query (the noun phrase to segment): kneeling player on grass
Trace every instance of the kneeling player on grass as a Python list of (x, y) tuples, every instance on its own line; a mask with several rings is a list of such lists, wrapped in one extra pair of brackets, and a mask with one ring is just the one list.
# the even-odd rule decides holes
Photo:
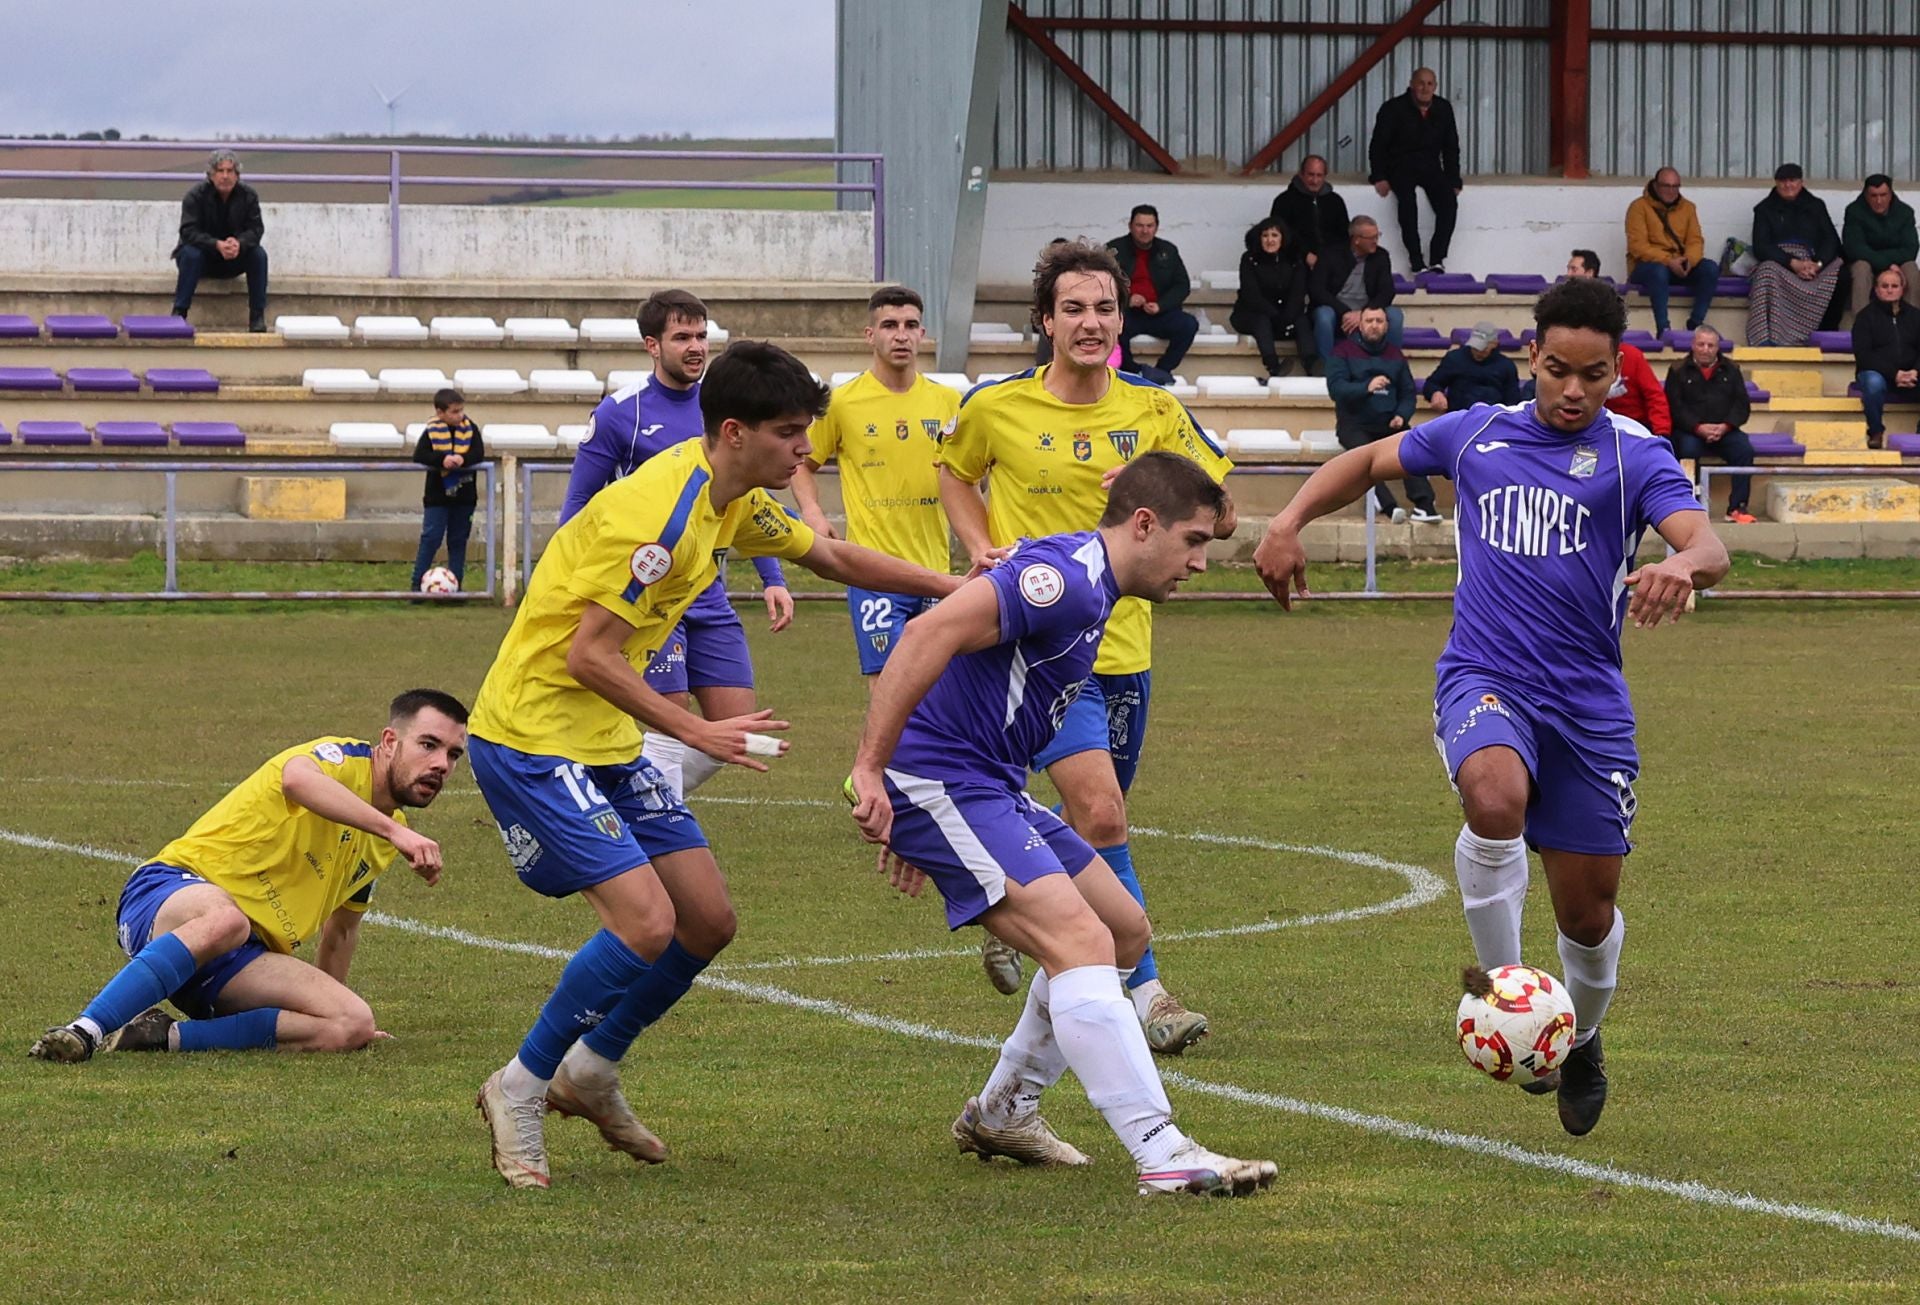
[[(440, 847), (409, 828), (400, 808), (425, 808), (439, 794), (466, 749), (466, 708), (446, 693), (422, 689), (401, 694), (390, 705), (389, 723), (376, 743), (331, 735), (290, 748), (266, 762), (128, 880), (118, 907), (118, 937), (131, 960), (71, 1024), (49, 1029), (29, 1050), (34, 1059), (79, 1063), (99, 1051), (190, 1051), (260, 1048), (293, 1051), (352, 1051), (381, 1036), (368, 1004), (345, 984), (374, 881), (399, 853), (430, 886), (438, 882), (442, 866)], [(295, 959), (293, 950), (318, 933), (320, 941), (313, 965)], [(191, 1018), (179, 1022), (156, 1007), (166, 999)]]
[(736, 922), (726, 885), (697, 820), (642, 750), (642, 726), (721, 761), (766, 770), (749, 756), (753, 731), (786, 729), (765, 710), (714, 721), (698, 716), (655, 691), (641, 672), (714, 577), (723, 550), (791, 559), (831, 580), (888, 592), (944, 597), (963, 581), (815, 533), (765, 492), (787, 486), (810, 450), (806, 432), (829, 395), (796, 358), (769, 344), (740, 340), (710, 367), (699, 396), (705, 434), (663, 451), (600, 492), (553, 536), (480, 692), (473, 719), (473, 770), (522, 883), (548, 897), (583, 896), (603, 926), (573, 957), (515, 1058), (485, 1081), (478, 1102), (491, 1133), (494, 1167), (514, 1188), (549, 1186), (542, 1119), (548, 1108), (591, 1120), (609, 1145), (645, 1162), (664, 1161), (667, 1149), (635, 1116), (620, 1090), (617, 1065), (639, 1033), (665, 1014), (734, 935)]
[(1038, 963), (1022, 1015), (980, 1097), (969, 1101), (951, 1129), (962, 1151), (1034, 1164), (1087, 1164), (1088, 1157), (1056, 1136), (1037, 1111), (1040, 1095), (1070, 1067), (1139, 1166), (1139, 1191), (1244, 1195), (1272, 1183), (1274, 1163), (1233, 1159), (1207, 1151), (1177, 1129), (1145, 1035), (1122, 984), (1151, 939), (1147, 916), (1110, 867), (1081, 836), (1024, 792), (1028, 760), (1047, 744), (1088, 677), (1109, 615), (1122, 596), (1164, 602), (1184, 578), (1205, 569), (1205, 551), (1227, 506), (1224, 492), (1199, 465), (1175, 454), (1148, 451), (1117, 474), (1098, 530), (1021, 542), (1007, 562), (910, 623), (873, 689), (866, 728), (849, 782), (855, 818), (867, 840), (885, 845), (894, 859), (894, 883), (913, 893), (930, 877), (945, 900), (949, 928), (976, 922)]
[[(1456, 489), (1460, 559), (1454, 624), (1437, 666), (1434, 736), (1467, 817), (1456, 844), (1456, 870), (1476, 955), (1483, 969), (1519, 962), (1529, 843), (1541, 854), (1558, 928), (1558, 950), (1577, 1019), (1575, 1043), (1556, 1084), (1550, 1077), (1529, 1090), (1557, 1090), (1559, 1118), (1569, 1134), (1584, 1135), (1596, 1125), (1608, 1094), (1599, 1027), (1616, 987), (1625, 921), (1614, 905), (1636, 806), (1635, 720), (1622, 668), (1622, 620), (1647, 629), (1679, 617), (1690, 594), (1724, 577), (1729, 559), (1665, 440), (1602, 407), (1617, 374), (1626, 315), (1619, 296), (1602, 281), (1575, 279), (1546, 292), (1534, 308), (1538, 335), (1529, 350), (1538, 398), (1515, 406), (1478, 405), (1333, 459), (1317, 471), (1271, 524), (1254, 557), (1263, 580), (1284, 605), (1307, 590), (1299, 528), (1380, 484), (1409, 474), (1448, 476)], [(1639, 543), (1649, 525), (1676, 551), (1658, 563), (1634, 567)]]

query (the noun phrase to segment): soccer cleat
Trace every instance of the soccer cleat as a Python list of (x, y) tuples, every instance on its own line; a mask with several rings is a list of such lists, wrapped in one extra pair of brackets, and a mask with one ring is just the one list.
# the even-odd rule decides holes
[(165, 1052), (168, 1048), (169, 1032), (177, 1021), (155, 1006), (136, 1016), (124, 1026), (107, 1035), (97, 1049), (101, 1052)]
[(1233, 1197), (1250, 1195), (1272, 1185), (1278, 1175), (1275, 1162), (1241, 1160), (1211, 1152), (1189, 1139), (1175, 1154), (1169, 1165), (1139, 1174), (1139, 1195), (1178, 1194)]
[(1597, 1028), (1590, 1039), (1570, 1052), (1561, 1069), (1561, 1081), (1557, 1095), (1559, 1117), (1565, 1131), (1574, 1136), (1585, 1136), (1597, 1124), (1605, 1105), (1608, 1087), (1600, 1034)]
[(1150, 1050), (1161, 1055), (1177, 1055), (1209, 1033), (1209, 1024), (1206, 1016), (1189, 1010), (1172, 994), (1163, 991), (1153, 998), (1143, 1024)]
[(1415, 507), (1409, 514), (1411, 521), (1415, 523), (1438, 523), (1443, 522), (1445, 518), (1439, 513), (1431, 508)]
[(49, 1028), (30, 1047), (28, 1055), (37, 1060), (58, 1063), (80, 1063), (90, 1059), (96, 1049), (94, 1041), (86, 1032), (72, 1025)]
[(475, 1102), (490, 1131), (492, 1165), (512, 1188), (546, 1188), (551, 1185), (544, 1143), (543, 1122), (546, 1107), (543, 1101), (513, 1102), (506, 1095), (501, 1085), (504, 1069), (496, 1071), (484, 1082)]
[(1561, 1071), (1556, 1069), (1542, 1078), (1520, 1084), (1521, 1090), (1531, 1095), (1544, 1095), (1557, 1091), (1562, 1081)]
[(982, 965), (992, 986), (1003, 995), (1012, 995), (1020, 990), (1023, 975), (1021, 953), (991, 933), (987, 933), (982, 943), (981, 952)]
[(616, 1082), (600, 1087), (574, 1082), (563, 1062), (550, 1083), (547, 1098), (547, 1109), (563, 1116), (582, 1118), (594, 1124), (608, 1147), (628, 1154), (641, 1163), (658, 1164), (668, 1159), (668, 1148), (662, 1140), (638, 1120)]
[(1024, 1119), (1001, 1127), (988, 1126), (983, 1120), (978, 1097), (970, 1099), (952, 1125), (951, 1132), (962, 1153), (977, 1155), (983, 1163), (994, 1156), (1004, 1156), (1024, 1165), (1045, 1166), (1086, 1166), (1092, 1163), (1091, 1158), (1056, 1136), (1042, 1116), (1036, 1112)]

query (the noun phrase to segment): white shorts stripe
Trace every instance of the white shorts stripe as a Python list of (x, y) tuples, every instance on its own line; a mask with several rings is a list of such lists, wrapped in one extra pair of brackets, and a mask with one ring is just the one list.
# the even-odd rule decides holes
[(1005, 897), (1006, 872), (981, 841), (959, 812), (941, 783), (888, 768), (884, 775), (913, 805), (931, 817), (960, 862), (980, 886), (990, 907)]

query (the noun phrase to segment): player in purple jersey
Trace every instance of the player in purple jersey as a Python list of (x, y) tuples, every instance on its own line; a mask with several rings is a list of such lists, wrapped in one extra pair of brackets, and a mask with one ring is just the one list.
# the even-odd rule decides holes
[(1006, 1156), (1024, 1164), (1088, 1165), (1088, 1157), (1055, 1135), (1037, 1110), (1043, 1092), (1070, 1066), (1139, 1167), (1139, 1191), (1243, 1195), (1272, 1184), (1277, 1166), (1212, 1154), (1177, 1129), (1145, 1035), (1122, 984), (1151, 939), (1146, 913), (1087, 841), (1024, 792), (1029, 759), (1049, 741), (1087, 680), (1113, 604), (1124, 596), (1164, 602), (1187, 576), (1204, 570), (1216, 522), (1228, 509), (1224, 493), (1200, 466), (1174, 453), (1141, 452), (1117, 475), (1098, 530), (1022, 541), (1007, 560), (908, 624), (872, 691), (865, 730), (848, 785), (860, 831), (892, 858), (894, 884), (912, 895), (930, 878), (944, 899), (949, 928), (976, 922), (1038, 963), (1022, 1015), (981, 1095), (969, 1101), (951, 1129), (963, 1153)]
[[(686, 290), (670, 289), (652, 294), (641, 306), (637, 317), (645, 345), (654, 362), (652, 375), (607, 397), (594, 409), (571, 471), (560, 523), (574, 517), (601, 488), (630, 474), (657, 452), (703, 435), (698, 386), (708, 359), (706, 307)], [(691, 695), (709, 721), (751, 714), (756, 706), (752, 671), (743, 626), (726, 595), (724, 566), (721, 575), (692, 605), (645, 672), (649, 687), (686, 709)], [(724, 767), (721, 763), (660, 732), (648, 732), (644, 753), (684, 798)], [(759, 556), (752, 560), (762, 582), (773, 633), (790, 625), (794, 608), (778, 559)]]
[[(1634, 717), (1622, 669), (1622, 622), (1649, 629), (1679, 617), (1690, 595), (1725, 576), (1729, 559), (1665, 440), (1602, 406), (1617, 373), (1625, 312), (1617, 292), (1598, 280), (1569, 280), (1536, 303), (1537, 338), (1529, 348), (1537, 399), (1513, 406), (1477, 405), (1327, 462), (1271, 524), (1254, 557), (1262, 578), (1285, 607), (1308, 593), (1300, 527), (1362, 495), (1372, 485), (1413, 473), (1449, 477), (1456, 494), (1459, 566), (1454, 625), (1437, 666), (1434, 736), (1467, 817), (1456, 844), (1456, 869), (1470, 932), (1482, 967), (1519, 963), (1529, 844), (1540, 852), (1558, 927), (1558, 951), (1576, 1015), (1576, 1044), (1558, 1077), (1528, 1090), (1557, 1090), (1560, 1121), (1573, 1136), (1588, 1133), (1600, 1117), (1608, 1089), (1598, 1028), (1615, 988), (1625, 922), (1614, 904), (1636, 807)], [(1650, 525), (1675, 551), (1660, 562), (1636, 565), (1640, 540)]]

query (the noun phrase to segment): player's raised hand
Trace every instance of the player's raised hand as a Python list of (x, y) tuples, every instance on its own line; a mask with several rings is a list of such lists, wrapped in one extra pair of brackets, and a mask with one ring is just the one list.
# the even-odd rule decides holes
[(1664, 620), (1677, 622), (1693, 592), (1692, 567), (1676, 555), (1639, 568), (1625, 577), (1624, 584), (1633, 590), (1628, 607), (1628, 619), (1636, 628), (1649, 629), (1658, 627)]
[(909, 898), (917, 898), (928, 880), (925, 874), (883, 846), (879, 851), (876, 868), (881, 874), (886, 875), (891, 886)]
[(763, 772), (769, 767), (755, 757), (764, 755), (783, 756), (791, 745), (785, 740), (767, 740), (764, 736), (770, 732), (784, 731), (791, 727), (788, 721), (772, 719), (772, 709), (764, 709), (744, 715), (713, 721), (701, 721), (681, 740), (719, 761)]
[(1291, 610), (1295, 591), (1302, 599), (1311, 595), (1306, 579), (1307, 557), (1296, 530), (1283, 525), (1280, 517), (1274, 517), (1253, 554), (1256, 569), (1262, 581), (1284, 609)]
[(884, 846), (890, 834), (893, 814), (891, 801), (886, 793), (884, 781), (877, 771), (856, 769), (847, 780), (848, 796), (852, 804), (852, 816), (866, 841), (882, 845), (884, 854)]
[(763, 596), (766, 604), (770, 621), (770, 633), (779, 633), (791, 625), (795, 609), (794, 601), (789, 590), (785, 586), (771, 585), (765, 588)]
[(970, 568), (962, 577), (963, 582), (980, 576), (1000, 565), (1013, 551), (1012, 546), (997, 546), (985, 550), (973, 557)]
[(443, 868), (442, 855), (439, 845), (434, 841), (404, 827), (396, 830), (390, 841), (396, 851), (406, 859), (414, 872), (430, 886), (437, 885)]

